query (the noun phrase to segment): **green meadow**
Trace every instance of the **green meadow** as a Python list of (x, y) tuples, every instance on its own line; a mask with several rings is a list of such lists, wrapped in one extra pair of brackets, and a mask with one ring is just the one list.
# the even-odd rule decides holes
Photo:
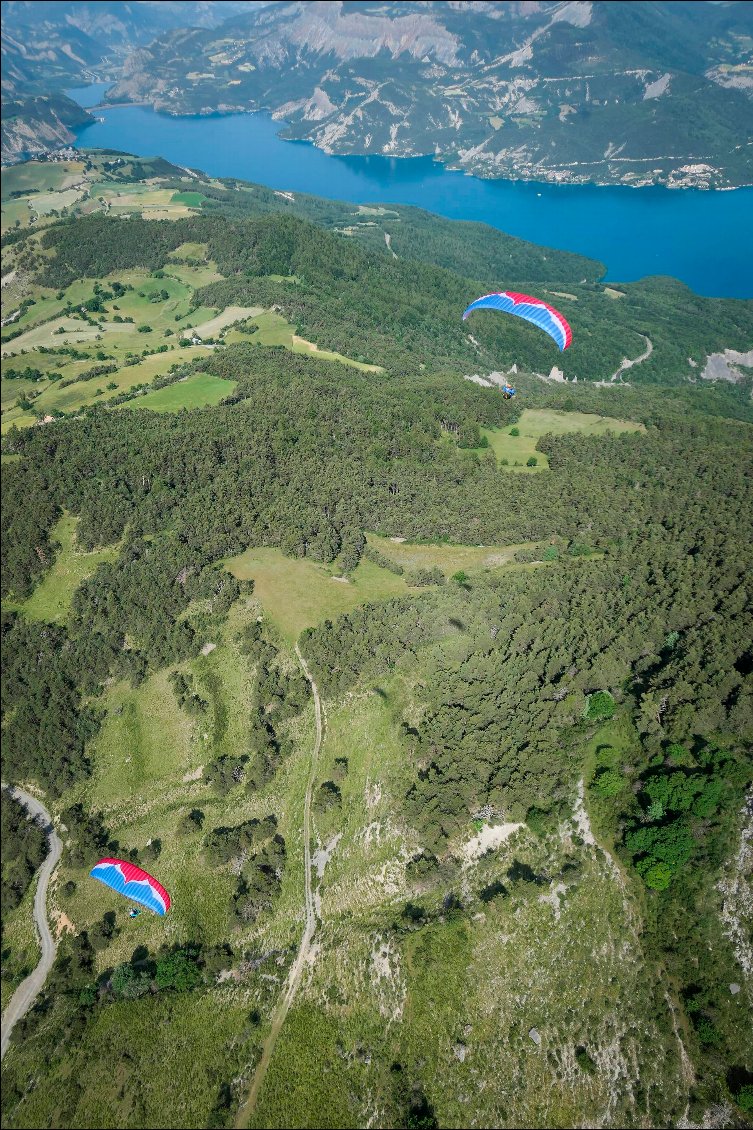
[(119, 407), (126, 408), (148, 409), (157, 412), (174, 412), (184, 409), (200, 408), (218, 404), (224, 398), (231, 394), (237, 382), (224, 380), (209, 374), (198, 373), (168, 386), (148, 393)]
[(51, 531), (51, 543), (60, 545), (52, 565), (26, 601), (18, 605), (8, 602), (8, 607), (17, 607), (30, 619), (51, 622), (58, 622), (66, 619), (76, 589), (90, 576), (94, 573), (100, 562), (113, 560), (117, 555), (119, 546), (111, 546), (89, 552), (82, 551), (76, 544), (76, 531), (79, 519), (73, 515), (65, 514)]
[(449, 577), (459, 571), (478, 571), (499, 568), (515, 563), (515, 555), (519, 550), (536, 548), (540, 544), (536, 542), (507, 546), (474, 546), (432, 543), (413, 543), (368, 533), (367, 543), (383, 555), (408, 571), (438, 567)]
[(3, 170), (2, 181), (2, 200), (4, 201), (17, 192), (40, 192), (62, 189), (73, 175), (83, 174), (83, 161), (61, 162), (37, 162), (31, 161), (13, 165)]
[(252, 340), (262, 346), (281, 346), (297, 353), (315, 357), (322, 360), (336, 361), (364, 371), (373, 372), (382, 372), (383, 368), (352, 359), (336, 352), (325, 350), (295, 334), (293, 326), (281, 315), (272, 311), (266, 311), (247, 319), (256, 329), (251, 338), (240, 329), (230, 330), (224, 338), (228, 344)]
[(288, 643), (294, 643), (305, 628), (314, 626), (327, 618), (333, 618), (361, 604), (405, 593), (409, 589), (403, 578), (363, 558), (349, 580), (338, 577), (332, 567), (308, 560), (285, 557), (278, 549), (258, 547), (250, 549), (226, 562), (227, 569), (240, 580), (253, 579), (255, 595)]
[[(587, 435), (619, 434), (631, 432), (645, 432), (645, 426), (637, 422), (612, 418), (589, 413), (548, 409), (524, 409), (516, 424), (502, 429), (480, 429), (499, 462), (510, 469), (534, 473), (549, 468), (548, 457), (538, 449), (538, 441), (545, 434), (561, 435), (576, 432)], [(532, 468), (525, 465), (530, 457), (536, 458), (537, 462)], [(513, 434), (514, 430), (519, 431), (518, 435)]]

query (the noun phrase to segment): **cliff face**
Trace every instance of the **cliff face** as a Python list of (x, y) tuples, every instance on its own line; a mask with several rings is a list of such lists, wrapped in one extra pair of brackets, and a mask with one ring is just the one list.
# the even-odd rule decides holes
[(351, 3), (330, 1), (274, 5), (226, 23), (214, 31), (192, 29), (169, 32), (128, 58), (110, 101), (145, 101), (162, 111), (179, 114), (264, 108), (289, 123), (283, 135), (310, 140), (328, 152), (401, 155), (427, 154), (476, 174), (570, 182), (727, 186), (753, 182), (751, 113), (753, 4), (609, 2), (534, 0), (529, 3)]
[(72, 143), (74, 139), (72, 128), (93, 120), (91, 115), (65, 96), (41, 97), (5, 102), (2, 111), (2, 163), (8, 165)]

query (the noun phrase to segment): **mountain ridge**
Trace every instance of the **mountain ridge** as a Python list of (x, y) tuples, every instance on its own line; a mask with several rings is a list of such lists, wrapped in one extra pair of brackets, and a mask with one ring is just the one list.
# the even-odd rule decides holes
[(406, 156), (431, 155), (449, 166), (481, 176), (573, 183), (667, 184), (673, 187), (732, 187), (752, 181), (749, 91), (753, 91), (753, 65), (749, 57), (753, 21), (744, 8), (732, 4), (719, 11), (688, 4), (595, 3), (585, 0), (514, 5), (357, 4), (303, 2), (275, 5), (226, 21), (218, 30), (173, 30), (132, 53), (107, 101), (141, 101), (164, 113), (179, 114), (265, 110), (286, 123), (281, 136), (309, 140), (327, 152)]

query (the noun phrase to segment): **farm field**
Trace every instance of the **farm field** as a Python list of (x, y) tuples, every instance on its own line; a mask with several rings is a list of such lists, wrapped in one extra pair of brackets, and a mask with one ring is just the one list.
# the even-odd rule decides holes
[(61, 190), (73, 179), (83, 175), (84, 171), (84, 162), (75, 160), (63, 162), (25, 162), (11, 166), (3, 170), (2, 183), (2, 201), (10, 198), (13, 193), (24, 192)]
[[(16, 405), (17, 398), (32, 390), (39, 394), (34, 403), (40, 413), (49, 414), (58, 411), (73, 413), (88, 405), (96, 403), (102, 398), (106, 400), (141, 384), (149, 384), (155, 377), (164, 375), (174, 363), (192, 360), (196, 356), (198, 347), (190, 347), (148, 357), (136, 365), (130, 365), (89, 381), (75, 383), (61, 389), (59, 382), (3, 381), (3, 392), (8, 407), (3, 407), (2, 431), (6, 432), (13, 425), (22, 426), (35, 423), (36, 418)], [(211, 386), (205, 376), (204, 383), (193, 387), (186, 394), (186, 407), (196, 406), (190, 402), (197, 396), (202, 397), (206, 394), (211, 398), (201, 403), (217, 403), (223, 396), (228, 395), (233, 383), (211, 378)], [(71, 376), (85, 368), (87, 363), (76, 362), (60, 370), (62, 376)], [(24, 365), (37, 363), (37, 355), (31, 354), (22, 359)], [(178, 408), (182, 406), (179, 393), (174, 400)], [(142, 401), (129, 401), (127, 405), (131, 407)], [(184, 389), (188, 381), (178, 386)]]
[(0, 230), (3, 234), (17, 227), (24, 228), (30, 226), (30, 212), (26, 199), (4, 199), (0, 208)]
[[(645, 426), (637, 422), (617, 419), (589, 413), (548, 409), (524, 409), (516, 424), (504, 429), (481, 429), (499, 462), (511, 470), (534, 473), (549, 469), (548, 457), (537, 448), (538, 440), (545, 434), (560, 435), (575, 432), (587, 435), (620, 434), (634, 432), (645, 432)], [(537, 462), (532, 468), (525, 465), (530, 457), (536, 458)], [(513, 428), (518, 429), (519, 435), (511, 435)]]
[(203, 338), (217, 336), (220, 332), (233, 323), (255, 318), (264, 312), (262, 307), (250, 307), (230, 306), (214, 317), (203, 322), (195, 323), (192, 328), (196, 334)]
[(146, 409), (157, 412), (175, 412), (184, 409), (199, 408), (218, 404), (222, 399), (230, 395), (238, 382), (224, 380), (209, 374), (198, 373), (163, 388), (148, 393), (144, 396), (118, 407), (125, 408)]

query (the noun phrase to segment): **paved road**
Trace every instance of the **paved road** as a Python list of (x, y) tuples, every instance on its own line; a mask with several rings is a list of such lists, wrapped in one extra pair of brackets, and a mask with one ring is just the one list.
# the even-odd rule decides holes
[(28, 1011), (42, 988), (54, 961), (57, 945), (51, 934), (48, 926), (46, 905), (48, 883), (61, 855), (63, 844), (54, 829), (51, 816), (39, 801), (19, 788), (3, 784), (11, 796), (25, 806), (32, 816), (41, 818), (48, 838), (49, 853), (39, 870), (33, 910), (35, 924), (41, 947), (41, 957), (36, 969), (19, 985), (2, 1017), (2, 1033), (0, 1051), (0, 1059), (4, 1056), (9, 1046), (10, 1036), (14, 1026)]
[(323, 735), (323, 715), (317, 686), (297, 645), (296, 653), (304, 674), (311, 686), (315, 705), (316, 735), (305, 796), (303, 828), (304, 853), (305, 917), (305, 927), (298, 952), (289, 972), (287, 983), (274, 1011), (270, 1032), (267, 1038), (247, 1097), (237, 1114), (235, 1126), (241, 1128), (246, 1127), (254, 1109), (279, 1035), (290, 1007), (298, 990), (302, 973), (309, 959), (311, 944), (316, 928), (316, 920), (311, 881), (310, 826), (311, 797)]

